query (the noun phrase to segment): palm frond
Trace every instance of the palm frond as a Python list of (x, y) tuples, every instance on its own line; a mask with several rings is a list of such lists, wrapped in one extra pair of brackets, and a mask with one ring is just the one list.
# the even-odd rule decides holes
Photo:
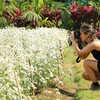
[(23, 2), (20, 6), (20, 9), (24, 11), (29, 9), (30, 6), (31, 8), (30, 2), (28, 1)]
[(50, 4), (49, 3), (51, 4), (51, 2), (55, 1), (53, 0), (44, 0), (42, 1), (46, 4)]
[(22, 17), (27, 19), (27, 21), (33, 21), (34, 20), (38, 22), (38, 21), (40, 18), (40, 16), (34, 12), (32, 11), (26, 11)]
[(35, 10), (36, 13), (39, 13), (41, 10), (41, 8), (44, 4), (43, 0), (32, 0), (32, 3), (31, 4)]
[(32, 3), (33, 7), (38, 7), (39, 1), (40, 0), (32, 0)]

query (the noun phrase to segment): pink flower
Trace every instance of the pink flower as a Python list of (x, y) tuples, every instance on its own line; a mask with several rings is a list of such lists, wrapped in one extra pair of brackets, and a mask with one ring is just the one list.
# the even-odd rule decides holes
[(91, 8), (90, 6), (84, 6), (83, 9), (87, 11), (89, 13), (90, 13), (92, 9)]
[(76, 18), (79, 19), (81, 18), (81, 13), (79, 12), (76, 13)]
[(71, 12), (75, 13), (76, 11), (77, 13), (78, 8), (76, 7), (70, 7)]
[(20, 15), (21, 13), (20, 9), (17, 9), (16, 12), (17, 15)]
[(74, 12), (78, 11), (77, 10), (77, 8), (75, 8), (71, 11)]
[(13, 20), (16, 24), (17, 21), (17, 18), (15, 17), (14, 16)]
[(33, 23), (33, 26), (36, 26), (37, 22), (36, 24), (36, 21), (33, 21), (32, 25)]
[(72, 6), (75, 7), (77, 6), (77, 3), (76, 2), (72, 2)]
[(83, 7), (81, 5), (78, 9), (80, 13), (83, 13)]
[(50, 17), (52, 14), (49, 10), (47, 13)]
[(47, 9), (47, 6), (45, 6), (41, 9), (44, 11), (48, 10)]
[(77, 3), (76, 2), (72, 2), (72, 4), (70, 8), (71, 12), (76, 12), (78, 10)]
[(100, 31), (99, 29), (96, 33), (96, 35), (100, 40)]
[(100, 31), (97, 31), (96, 33), (99, 37), (100, 35)]
[(57, 13), (59, 13), (59, 9), (56, 8), (55, 11)]

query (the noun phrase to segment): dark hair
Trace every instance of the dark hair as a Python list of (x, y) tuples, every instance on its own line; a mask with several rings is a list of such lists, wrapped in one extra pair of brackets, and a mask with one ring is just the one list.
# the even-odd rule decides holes
[(80, 28), (81, 31), (85, 34), (91, 33), (89, 34), (93, 35), (95, 32), (94, 28), (90, 25), (86, 24), (83, 24)]
[(80, 28), (81, 31), (85, 34), (90, 34), (90, 38), (98, 38), (95, 33), (97, 32), (95, 30), (91, 25), (87, 24), (83, 24)]

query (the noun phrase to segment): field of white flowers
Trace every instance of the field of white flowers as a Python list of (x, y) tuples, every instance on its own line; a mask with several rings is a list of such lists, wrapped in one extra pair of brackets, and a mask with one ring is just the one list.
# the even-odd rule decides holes
[(49, 85), (52, 80), (53, 79), (57, 78), (58, 73), (58, 70), (61, 75), (63, 73), (61, 69), (61, 67), (59, 71), (58, 68), (62, 66), (59, 66), (61, 59), (61, 47), (62, 49), (68, 45), (68, 37), (67, 30), (54, 28), (43, 28), (29, 29), (21, 28), (9, 27), (5, 29), (0, 29), (0, 96), (1, 100), (21, 100), (19, 99), (23, 98), (23, 100), (32, 100), (32, 91), (36, 92), (34, 91), (37, 89), (39, 89), (48, 85)]

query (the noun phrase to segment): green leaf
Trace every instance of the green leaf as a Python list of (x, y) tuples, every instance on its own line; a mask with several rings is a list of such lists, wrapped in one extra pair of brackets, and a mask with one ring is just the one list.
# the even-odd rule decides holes
[(63, 10), (61, 14), (62, 16), (63, 27), (66, 29), (71, 29), (73, 25), (73, 21), (71, 19), (70, 14), (68, 10)]
[(41, 17), (39, 15), (32, 11), (27, 11), (25, 12), (23, 17), (27, 19), (27, 21), (33, 21), (34, 20), (38, 22), (38, 19)]
[(40, 0), (32, 0), (32, 3), (33, 7), (38, 7), (39, 1)]
[(4, 15), (3, 14), (4, 8), (5, 10), (5, 0), (0, 0), (0, 16)]
[(4, 27), (8, 26), (7, 20), (3, 17), (0, 17), (0, 28), (4, 28)]

